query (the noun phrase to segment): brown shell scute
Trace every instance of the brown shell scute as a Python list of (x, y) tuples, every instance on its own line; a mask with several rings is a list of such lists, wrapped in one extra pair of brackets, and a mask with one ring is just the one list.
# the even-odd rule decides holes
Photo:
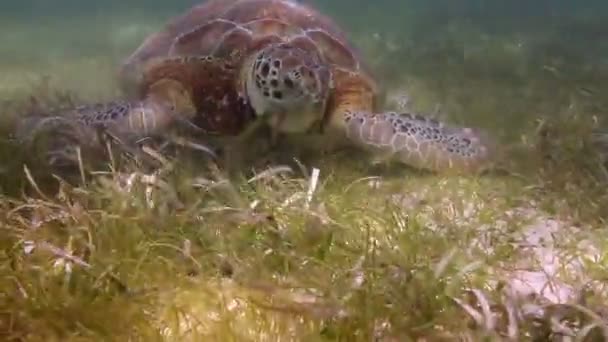
[[(328, 17), (305, 5), (291, 0), (208, 0), (171, 21), (163, 30), (150, 36), (123, 64), (123, 77), (145, 88), (145, 84), (150, 84), (163, 77), (170, 77), (178, 80), (191, 90), (201, 128), (223, 134), (230, 134), (238, 131), (252, 115), (252, 110), (243, 95), (243, 65), (256, 53), (269, 45), (285, 43), (319, 57), (329, 69), (359, 75), (355, 79), (359, 82), (369, 83), (370, 88), (376, 88), (367, 67), (363, 64), (359, 53), (350, 42), (343, 31)], [(327, 85), (332, 86), (334, 78), (329, 75)], [(214, 62), (204, 61), (203, 57), (211, 57)], [(344, 87), (338, 85), (338, 92)], [(154, 67), (141, 67), (150, 64)]]
[[(129, 69), (152, 58), (189, 55), (198, 56), (211, 54), (215, 50), (220, 50), (224, 53), (237, 45), (233, 44), (235, 35), (239, 37), (238, 41), (243, 40), (248, 32), (252, 41), (266, 40), (268, 36), (276, 36), (285, 41), (305, 37), (311, 40), (316, 47), (330, 62), (345, 68), (357, 70), (361, 58), (359, 53), (349, 41), (346, 35), (330, 18), (307, 6), (290, 0), (210, 0), (192, 8), (185, 14), (174, 19), (161, 31), (150, 36), (125, 62), (125, 69)], [(227, 43), (230, 47), (222, 46)], [(360, 71), (367, 73), (367, 69)]]
[(178, 35), (173, 41), (169, 48), (167, 55), (170, 56), (201, 56), (210, 55), (214, 48), (225, 33), (238, 27), (234, 22), (228, 21), (221, 19), (211, 21), (192, 30)]
[(218, 134), (231, 135), (238, 134), (247, 124), (253, 120), (253, 113), (251, 109), (237, 91), (233, 81), (237, 78), (238, 69), (231, 59), (219, 59), (208, 57), (182, 57), (168, 58), (152, 62), (146, 68), (140, 91), (145, 94), (149, 88), (159, 79), (172, 79), (188, 86), (190, 93), (195, 95), (193, 101), (198, 113), (192, 123), (204, 130), (209, 134)]
[(351, 70), (359, 70), (359, 62), (352, 49), (345, 45), (341, 42), (324, 31), (316, 30), (308, 30), (305, 34), (315, 42), (322, 55), (331, 63), (344, 67)]

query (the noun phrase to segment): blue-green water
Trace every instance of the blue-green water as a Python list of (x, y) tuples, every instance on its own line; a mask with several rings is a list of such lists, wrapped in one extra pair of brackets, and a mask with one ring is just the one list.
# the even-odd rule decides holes
[[(130, 339), (202, 329), (218, 336), (303, 336), (330, 339), (340, 335), (392, 340), (411, 333), (419, 339), (454, 336), (472, 322), (453, 302), (466, 296), (462, 289), (494, 283), (494, 275), (537, 284), (547, 273), (533, 272), (534, 255), (553, 258), (542, 270), (554, 269), (559, 259), (548, 254), (551, 249), (567, 252), (574, 241), (583, 253), (606, 245), (585, 243), (605, 230), (607, 201), (605, 169), (591, 163), (582, 152), (572, 118), (578, 115), (608, 120), (608, 0), (308, 0), (341, 25), (362, 52), (385, 92), (407, 92), (416, 110), (461, 124), (483, 128), (500, 137), (505, 147), (525, 147), (525, 154), (513, 153), (514, 173), (478, 179), (418, 177), (413, 171), (375, 181), (374, 172), (359, 173), (355, 154), (312, 165), (323, 171), (310, 211), (304, 210), (296, 195), (306, 193), (309, 182), (297, 175), (293, 181), (273, 176), (225, 187), (197, 164), (185, 172), (164, 163), (153, 196), (154, 208), (146, 208), (142, 189), (121, 187), (120, 176), (102, 183), (82, 173), (92, 187), (63, 186), (57, 198), (22, 199), (30, 183), (38, 182), (46, 195), (45, 178), (37, 175), (36, 163), (30, 163), (34, 176), (25, 181), (22, 159), (37, 159), (38, 153), (16, 149), (3, 116), (35, 115), (61, 100), (37, 101), (50, 93), (47, 85), (76, 94), (79, 100), (105, 101), (121, 95), (114, 76), (120, 64), (149, 35), (199, 1), (189, 0), (0, 0), (0, 189), (3, 197), (0, 201), (0, 336), (57, 336), (57, 340), (89, 337)], [(539, 147), (539, 123), (561, 118), (569, 134), (555, 150), (569, 152), (575, 157), (553, 158)], [(517, 242), (523, 229), (548, 246), (539, 252)], [(594, 266), (585, 269), (592, 278), (605, 278), (600, 257), (593, 251)], [(277, 307), (281, 317), (253, 303), (277, 289), (267, 308)], [(605, 314), (605, 304), (593, 307), (602, 295), (588, 282), (596, 295), (583, 302)], [(500, 314), (495, 330), (510, 331), (514, 322), (505, 322)], [(484, 301), (495, 299), (491, 286), (483, 286)], [(560, 293), (578, 293), (548, 278)], [(528, 326), (522, 322), (513, 325), (524, 334)], [(587, 279), (576, 272), (564, 279)], [(592, 231), (586, 221), (602, 225)], [(529, 274), (536, 279), (521, 279), (519, 273)], [(504, 308), (520, 311), (511, 301)], [(240, 210), (251, 200), (251, 210)], [(566, 270), (579, 270), (570, 263)]]
[[(499, 34), (514, 33), (534, 35), (544, 34), (552, 37), (550, 44), (588, 48), (586, 54), (596, 51), (601, 47), (606, 48), (605, 37), (608, 32), (608, 2), (599, 0), (574, 1), (540, 0), (532, 2), (526, 1), (493, 1), (475, 0), (461, 1), (439, 0), (428, 1), (416, 0), (380, 0), (376, 1), (358, 0), (342, 0), (320, 1), (302, 0), (301, 2), (313, 4), (336, 19), (354, 34), (369, 32), (376, 30), (388, 30), (397, 35), (414, 36), (422, 38), (444, 33), (451, 27), (460, 25), (473, 27), (480, 34)], [(91, 2), (71, 0), (46, 1), (40, 0), (29, 0), (27, 1), (3, 1), (0, 5), (0, 16), (4, 19), (21, 22), (24, 30), (45, 30), (44, 22), (81, 19), (85, 22), (92, 18), (107, 17), (131, 17), (133, 21), (146, 20), (154, 21), (167, 19), (174, 15), (184, 12), (191, 6), (201, 2), (196, 0), (155, 1), (136, 0), (130, 1), (105, 1)], [(74, 25), (73, 30), (87, 29)], [(71, 32), (64, 32), (68, 40)], [(564, 51), (566, 55), (575, 51)]]
[[(603, 116), (607, 106), (603, 97), (608, 86), (608, 1), (532, 1), (368, 0), (305, 0), (331, 16), (350, 33), (353, 40), (363, 51), (383, 85), (388, 87), (406, 85), (414, 94), (420, 109), (429, 110), (439, 104), (457, 121), (474, 121), (484, 127), (511, 128), (514, 135), (537, 117), (554, 116), (575, 105), (583, 112)], [(109, 82), (111, 70), (149, 34), (161, 28), (166, 21), (200, 2), (191, 0), (161, 1), (132, 0), (124, 1), (29, 0), (25, 1), (3, 1), (0, 5), (0, 72), (10, 76), (0, 88), (0, 96), (6, 97), (12, 88), (20, 88), (21, 81), (35, 74), (45, 74), (66, 80), (66, 87), (87, 92), (87, 97), (107, 97), (111, 90), (96, 90), (90, 83), (93, 78), (97, 86)]]

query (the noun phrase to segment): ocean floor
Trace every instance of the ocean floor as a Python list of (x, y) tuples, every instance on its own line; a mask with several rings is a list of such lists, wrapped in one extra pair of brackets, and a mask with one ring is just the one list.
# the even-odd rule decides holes
[[(414, 108), (456, 122), (486, 129), (505, 145), (504, 172), (478, 176), (440, 176), (395, 166), (377, 167), (347, 151), (325, 152), (298, 165), (290, 155), (233, 180), (199, 161), (164, 161), (166, 168), (153, 176), (140, 173), (115, 173), (86, 180), (86, 185), (62, 185), (57, 195), (41, 191), (25, 197), (22, 192), (4, 189), (0, 204), (0, 335), (11, 340), (201, 340), (376, 340), (380, 341), (499, 338), (525, 339), (564, 336), (608, 337), (606, 234), (606, 178), (602, 178), (602, 165), (586, 157), (586, 130), (601, 124), (608, 108), (602, 95), (608, 86), (597, 73), (608, 72), (601, 63), (577, 67), (546, 56), (534, 58), (534, 43), (545, 39), (540, 34), (526, 40), (517, 35), (493, 37), (464, 24), (448, 29), (441, 44), (377, 29), (353, 37), (383, 81), (389, 98), (408, 95)], [(12, 103), (26, 101), (46, 78), (51, 88), (73, 93), (83, 102), (108, 100), (121, 95), (115, 80), (118, 63), (166, 20), (165, 15), (101, 14), (89, 18), (47, 19), (26, 27), (18, 20), (4, 20), (0, 40), (0, 114), (19, 120), (20, 113)], [(14, 163), (17, 154), (4, 142), (0, 149), (5, 164), (0, 169), (1, 184), (36, 184), (25, 168)]]

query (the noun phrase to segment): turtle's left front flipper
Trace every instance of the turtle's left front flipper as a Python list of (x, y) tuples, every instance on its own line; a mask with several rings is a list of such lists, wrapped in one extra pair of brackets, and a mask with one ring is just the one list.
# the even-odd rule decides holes
[(372, 113), (368, 112), (347, 112), (342, 115), (344, 132), (349, 140), (354, 144), (369, 150), (380, 158), (395, 159), (405, 164), (418, 168), (441, 172), (446, 171), (468, 172), (473, 173), (482, 171), (492, 165), (494, 147), (493, 142), (483, 134), (472, 129), (453, 126), (425, 117), (415, 114), (391, 112)]

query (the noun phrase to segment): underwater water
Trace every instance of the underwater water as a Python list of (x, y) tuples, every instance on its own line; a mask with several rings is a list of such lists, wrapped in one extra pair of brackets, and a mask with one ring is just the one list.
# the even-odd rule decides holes
[[(581, 132), (594, 125), (608, 129), (608, 1), (604, 0), (298, 0), (315, 6), (344, 28), (371, 68), (385, 96), (407, 98), (414, 110), (459, 124), (482, 128), (499, 139), (507, 151), (508, 172), (470, 177), (455, 177), (418, 172), (408, 168), (379, 170), (349, 152), (323, 155), (311, 165), (296, 158), (297, 165), (256, 168), (242, 180), (226, 179), (202, 160), (180, 162), (156, 153), (163, 167), (144, 178), (142, 168), (126, 175), (118, 168), (97, 178), (78, 169), (76, 187), (52, 180), (60, 189), (51, 196), (32, 161), (33, 177), (20, 161), (38, 158), (38, 154), (21, 150), (3, 124), (36, 112), (50, 88), (72, 94), (81, 102), (109, 101), (123, 96), (117, 78), (118, 67), (149, 35), (163, 28), (166, 22), (200, 2), (193, 0), (100, 0), (1, 0), (0, 5), (0, 339), (30, 340), (112, 340), (248, 340), (257, 341), (290, 340), (455, 340), (460, 332), (473, 332), (472, 317), (483, 331), (497, 330), (496, 336), (542, 334), (556, 323), (548, 313), (540, 329), (532, 317), (517, 314), (515, 329), (499, 307), (495, 327), (485, 311), (469, 316), (474, 311), (469, 289), (482, 289), (502, 301), (503, 282), (540, 285), (522, 303), (564, 303), (554, 294), (564, 292), (569, 302), (584, 302), (602, 318), (592, 323), (607, 326), (608, 291), (601, 291), (603, 302), (586, 301), (582, 294), (591, 280), (608, 278), (606, 226), (608, 215), (608, 166), (586, 156)], [(564, 265), (565, 285), (552, 286)], [(584, 266), (568, 268), (585, 253)], [(198, 333), (209, 338), (180, 338)], [(554, 138), (557, 148), (543, 143)], [(509, 298), (504, 311), (511, 316)], [(583, 242), (594, 248), (589, 254)]]
[[(604, 110), (608, 75), (608, 40), (604, 39), (608, 33), (608, 4), (603, 1), (574, 2), (570, 1), (466, 1), (344, 0), (318, 1), (302, 0), (313, 4), (336, 20), (349, 33), (376, 73), (382, 87), (406, 88), (413, 102), (420, 110), (431, 111), (439, 107), (454, 120), (471, 122), (487, 128), (498, 128), (497, 134), (515, 135), (537, 117), (555, 115), (574, 103), (585, 111), (599, 116)], [(91, 100), (99, 100), (119, 95), (113, 83), (116, 66), (151, 33), (160, 29), (167, 20), (185, 11), (198, 1), (186, 0), (170, 1), (109, 1), (91, 2), (60, 0), (52, 1), (3, 1), (0, 5), (0, 75), (0, 95), (4, 100), (29, 87), (32, 81), (43, 75)]]

